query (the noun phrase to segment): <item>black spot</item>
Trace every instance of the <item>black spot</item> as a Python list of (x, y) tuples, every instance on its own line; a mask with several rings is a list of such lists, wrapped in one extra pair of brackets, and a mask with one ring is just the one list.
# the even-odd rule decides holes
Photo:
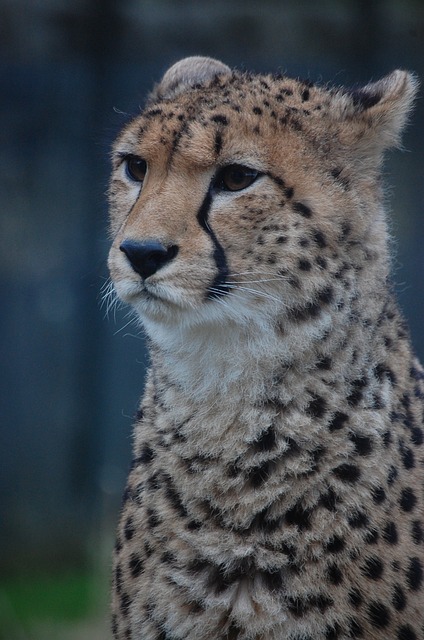
[(411, 437), (411, 441), (414, 445), (418, 446), (424, 443), (424, 435), (422, 429), (418, 427), (412, 427), (411, 431), (412, 431)]
[(218, 114), (215, 115), (211, 117), (211, 121), (216, 122), (214, 123), (220, 124), (224, 126), (226, 126), (230, 123), (229, 122), (226, 116)]
[(215, 568), (213, 565), (209, 565), (209, 575), (208, 584), (209, 588), (214, 590), (215, 594), (218, 595), (222, 593), (228, 589), (234, 582), (235, 578), (226, 572), (224, 568), (220, 566)]
[(222, 136), (220, 132), (216, 132), (215, 137), (214, 147), (216, 155), (219, 155), (220, 151), (221, 153), (223, 143)]
[(355, 447), (355, 451), (358, 455), (363, 456), (367, 456), (372, 452), (373, 448), (373, 443), (371, 438), (357, 433), (350, 433), (349, 437)]
[(150, 118), (151, 118), (157, 115), (161, 115), (163, 113), (162, 109), (158, 107), (159, 108), (154, 108), (149, 110), (144, 113), (145, 117)]
[(302, 507), (301, 503), (298, 502), (290, 509), (286, 512), (285, 516), (285, 520), (287, 524), (292, 525), (297, 525), (301, 531), (310, 528), (311, 522), (311, 510), (307, 508)]
[(259, 465), (251, 468), (247, 472), (247, 477), (251, 484), (253, 488), (259, 488), (263, 483), (267, 481), (269, 477), (276, 465), (275, 461), (266, 460)]
[(135, 532), (135, 528), (133, 523), (133, 519), (134, 518), (130, 517), (126, 520), (124, 528), (124, 535), (126, 539), (127, 540), (131, 540), (133, 537)]
[(319, 302), (325, 304), (329, 304), (333, 300), (334, 294), (333, 290), (331, 286), (329, 286), (318, 292), (318, 298)]
[(263, 113), (261, 108), (256, 106), (254, 107), (253, 108), (253, 113), (257, 115), (262, 115), (262, 113)]
[(336, 640), (341, 637), (340, 636), (341, 632), (340, 626), (336, 623), (334, 625), (328, 626), (327, 627), (325, 631), (325, 639), (328, 640)]
[(278, 186), (283, 188), (286, 189), (285, 181), (280, 176), (276, 176), (271, 174), (268, 174), (271, 179), (273, 179)]
[(407, 469), (412, 469), (415, 465), (414, 455), (412, 450), (404, 444), (402, 439), (399, 443), (399, 448), (402, 460), (403, 466)]
[(401, 611), (405, 609), (407, 601), (404, 591), (400, 585), (396, 584), (393, 590), (392, 602), (394, 607), (397, 611)]
[(166, 475), (165, 477), (166, 485), (165, 494), (168, 500), (172, 506), (182, 518), (188, 518), (188, 513), (183, 503), (181, 498), (176, 489), (170, 477)]
[(134, 554), (132, 554), (132, 555), (129, 562), (129, 566), (132, 577), (134, 578), (138, 577), (141, 573), (143, 569), (143, 563), (141, 559), (138, 555)]
[(368, 544), (376, 544), (378, 541), (380, 536), (379, 535), (378, 531), (374, 529), (375, 530), (368, 530), (365, 535), (364, 537), (364, 541)]
[(307, 406), (306, 411), (311, 417), (318, 418), (322, 418), (326, 411), (327, 405), (325, 399), (320, 396), (314, 394), (313, 398)]
[(352, 386), (351, 391), (347, 399), (349, 405), (353, 407), (358, 405), (361, 400), (363, 396), (363, 389), (367, 386), (368, 382), (366, 378), (360, 378), (352, 382)]
[(153, 491), (155, 491), (159, 489), (161, 485), (161, 482), (158, 471), (157, 473), (156, 471), (153, 475), (148, 478), (147, 483), (149, 489)]
[(307, 321), (317, 317), (320, 314), (321, 308), (319, 304), (314, 302), (310, 302), (304, 306), (295, 308), (290, 311), (290, 315), (291, 319), (297, 322)]
[(161, 558), (161, 562), (164, 564), (173, 564), (175, 561), (175, 555), (170, 551), (166, 551), (162, 554)]
[(322, 495), (321, 496), (319, 501), (321, 505), (329, 511), (334, 511), (337, 509), (337, 505), (340, 501), (340, 499), (337, 495), (332, 488), (329, 488), (328, 492)]
[(136, 413), (135, 419), (138, 421), (141, 421), (143, 419), (144, 413), (143, 409), (141, 407)]
[(424, 534), (421, 521), (415, 520), (412, 524), (411, 535), (412, 533), (412, 538), (415, 544), (419, 544), (424, 541)]
[(121, 595), (120, 602), (120, 609), (123, 616), (126, 617), (128, 616), (129, 608), (131, 604), (131, 600), (130, 596), (126, 593), (125, 593)]
[(359, 480), (361, 473), (359, 468), (355, 465), (347, 463), (343, 463), (337, 467), (332, 470), (333, 474), (339, 479), (343, 482), (352, 484), (357, 482)]
[(348, 421), (348, 415), (344, 413), (340, 412), (336, 412), (333, 417), (328, 426), (330, 432), (335, 432), (333, 431), (339, 430), (343, 427), (346, 421)]
[(292, 205), (295, 212), (300, 214), (301, 215), (306, 218), (308, 218), (312, 217), (312, 212), (310, 208), (306, 205), (300, 202), (293, 202)]
[(351, 527), (355, 529), (363, 528), (364, 527), (368, 524), (369, 520), (368, 516), (365, 513), (361, 511), (358, 510), (354, 512), (348, 517), (348, 522)]
[(305, 271), (310, 271), (312, 267), (312, 265), (310, 261), (306, 259), (299, 259), (298, 264), (300, 270)]
[(390, 622), (390, 613), (386, 606), (382, 602), (374, 601), (369, 605), (368, 610), (368, 615), (372, 625), (378, 628), (383, 628), (387, 627)]
[(373, 580), (377, 580), (381, 578), (384, 569), (384, 565), (378, 557), (374, 556), (366, 559), (364, 564), (362, 565), (361, 570), (364, 576)]
[(345, 543), (344, 539), (339, 536), (335, 535), (325, 544), (325, 550), (329, 553), (338, 553), (342, 551), (345, 547)]
[(308, 603), (304, 600), (298, 597), (288, 597), (287, 602), (288, 610), (296, 617), (303, 617), (308, 610)]
[(155, 452), (153, 450), (149, 445), (145, 444), (142, 449), (140, 454), (138, 457), (135, 462), (138, 463), (142, 463), (144, 464), (149, 463), (153, 460), (155, 456)]
[(422, 584), (423, 576), (423, 570), (422, 565), (419, 558), (415, 557), (410, 559), (409, 566), (406, 573), (408, 586), (409, 586), (411, 590), (416, 591), (420, 589)]
[(202, 523), (199, 521), (194, 520), (190, 520), (187, 524), (187, 529), (191, 531), (194, 531), (198, 530), (202, 527)]
[(254, 446), (257, 451), (264, 452), (270, 451), (275, 448), (276, 444), (276, 435), (274, 427), (270, 426), (269, 428), (261, 433), (257, 440), (254, 441)]
[(383, 536), (384, 540), (390, 544), (394, 544), (393, 545), (397, 544), (398, 540), (398, 535), (396, 526), (394, 522), (388, 522), (384, 528), (383, 532)]
[(339, 567), (335, 564), (332, 564), (328, 566), (327, 571), (328, 578), (331, 584), (337, 585), (341, 584), (343, 580), (343, 576), (341, 571)]
[(348, 595), (350, 603), (357, 609), (361, 606), (363, 602), (363, 598), (361, 593), (358, 589), (354, 587), (349, 591)]
[(390, 471), (389, 469), (388, 477), (387, 481), (389, 485), (392, 485), (396, 479), (398, 475), (398, 472), (396, 468), (397, 467), (391, 466)]
[(322, 232), (318, 230), (314, 230), (313, 235), (313, 239), (316, 244), (321, 248), (325, 248), (327, 246), (327, 242), (325, 237), (323, 233)]
[(327, 371), (331, 369), (332, 365), (332, 361), (330, 357), (323, 356), (318, 362), (317, 360), (316, 366), (318, 369)]
[(152, 508), (148, 508), (147, 511), (147, 522), (148, 526), (152, 529), (156, 527), (160, 524), (160, 519), (158, 515)]
[(403, 625), (398, 629), (397, 634), (397, 640), (418, 640), (418, 637), (410, 625)]
[(112, 633), (115, 638), (117, 638), (118, 630), (118, 624), (117, 615), (115, 614), (112, 615), (111, 623)]
[(359, 623), (356, 619), (352, 618), (349, 623), (349, 628), (350, 636), (348, 637), (355, 638), (360, 638), (364, 637), (364, 634), (363, 629)]
[(416, 505), (417, 499), (412, 489), (410, 488), (406, 488), (401, 491), (400, 505), (403, 511), (408, 512), (412, 511)]
[(414, 379), (418, 381), (420, 380), (424, 380), (424, 371), (422, 371), (418, 369), (414, 366), (412, 366), (410, 370), (410, 376)]
[[(268, 533), (271, 533), (280, 528), (281, 524), (282, 518), (278, 517), (273, 519), (270, 515), (268, 506), (255, 515), (250, 525), (247, 530), (249, 531), (253, 531), (257, 530)], [(246, 531), (246, 529), (242, 529), (242, 531)]]
[(316, 262), (321, 269), (326, 269), (327, 267), (327, 260), (321, 256), (319, 256), (315, 258)]
[(115, 542), (114, 549), (115, 554), (118, 555), (122, 550), (122, 544), (120, 540), (119, 536), (118, 536)]
[(374, 368), (374, 372), (377, 378), (381, 383), (386, 378), (394, 385), (397, 381), (396, 377), (394, 373), (386, 363), (380, 363)]
[(116, 567), (115, 570), (115, 588), (117, 593), (121, 595), (122, 589), (123, 580), (122, 577), (122, 569), (119, 563)]
[(242, 631), (242, 628), (237, 625), (234, 621), (232, 621), (228, 629), (228, 631), (225, 637), (225, 640), (238, 640), (239, 637)]
[(266, 587), (269, 591), (273, 592), (281, 590), (283, 584), (282, 575), (280, 571), (276, 570), (274, 571), (261, 571), (260, 574), (263, 580)]
[(306, 88), (301, 92), (302, 101), (308, 101), (310, 97), (310, 92), (308, 88)]

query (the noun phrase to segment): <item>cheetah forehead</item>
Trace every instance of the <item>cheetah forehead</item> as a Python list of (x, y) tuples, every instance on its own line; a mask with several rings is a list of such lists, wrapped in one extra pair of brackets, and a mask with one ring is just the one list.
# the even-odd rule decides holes
[(316, 149), (336, 149), (359, 160), (362, 172), (365, 165), (371, 168), (379, 164), (384, 150), (399, 143), (401, 132), (412, 106), (418, 83), (414, 75), (406, 71), (397, 70), (380, 80), (355, 89), (345, 88), (319, 87), (307, 80), (292, 79), (283, 75), (242, 73), (213, 58), (194, 56), (179, 61), (168, 69), (149, 97), (146, 108), (136, 120), (138, 128), (132, 123), (133, 134), (140, 138), (140, 133), (160, 123), (161, 136), (178, 138), (192, 128), (192, 122), (201, 123), (204, 128), (217, 129), (229, 124), (241, 128), (239, 137), (253, 135), (264, 144), (264, 135), (272, 135), (274, 140), (288, 131), (307, 141), (311, 141)]

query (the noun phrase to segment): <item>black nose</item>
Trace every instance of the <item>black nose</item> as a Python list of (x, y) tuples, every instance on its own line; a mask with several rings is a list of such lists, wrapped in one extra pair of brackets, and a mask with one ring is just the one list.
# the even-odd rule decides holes
[(133, 269), (145, 279), (152, 275), (176, 256), (178, 252), (178, 246), (173, 245), (169, 247), (164, 247), (158, 240), (137, 241), (128, 239), (123, 241), (119, 249), (124, 252), (128, 259)]

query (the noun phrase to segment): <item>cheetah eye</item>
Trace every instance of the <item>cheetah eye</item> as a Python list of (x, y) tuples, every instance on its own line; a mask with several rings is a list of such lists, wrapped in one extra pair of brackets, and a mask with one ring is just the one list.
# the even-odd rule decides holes
[(125, 165), (126, 173), (130, 180), (137, 182), (143, 182), (145, 178), (147, 170), (147, 164), (145, 160), (137, 156), (133, 155), (128, 155), (125, 159)]
[(236, 164), (232, 164), (222, 168), (217, 174), (214, 181), (214, 187), (219, 190), (233, 192), (243, 190), (252, 184), (257, 178), (259, 176), (259, 172), (246, 166)]

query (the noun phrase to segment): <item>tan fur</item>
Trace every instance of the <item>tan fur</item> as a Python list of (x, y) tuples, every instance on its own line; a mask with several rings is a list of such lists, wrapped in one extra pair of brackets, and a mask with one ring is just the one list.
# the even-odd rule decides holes
[[(126, 126), (114, 146), (110, 191), (112, 242), (109, 265), (117, 296), (134, 307), (142, 322), (151, 346), (151, 366), (135, 432), (134, 460), (127, 487), (116, 546), (113, 609), (114, 634), (118, 640), (312, 640), (362, 638), (369, 640), (417, 640), (424, 637), (423, 596), (424, 373), (412, 355), (409, 339), (390, 290), (386, 225), (379, 179), (383, 150), (397, 143), (417, 86), (413, 76), (401, 70), (358, 91), (318, 88), (296, 79), (235, 73), (218, 61), (195, 57), (176, 63), (156, 88), (145, 111)], [(149, 275), (142, 278), (125, 249), (127, 241), (155, 243), (168, 258)], [(228, 165), (241, 165), (259, 173), (255, 181), (239, 191), (224, 190), (217, 176)], [(147, 173), (142, 183), (133, 180), (125, 167), (133, 157), (147, 161)]]

